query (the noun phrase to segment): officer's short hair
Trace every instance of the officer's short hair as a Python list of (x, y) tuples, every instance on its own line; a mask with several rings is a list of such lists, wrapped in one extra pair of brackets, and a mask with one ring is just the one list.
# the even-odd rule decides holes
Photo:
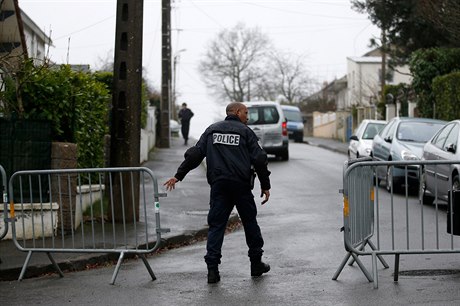
[(240, 102), (231, 102), (233, 103), (229, 103), (226, 108), (226, 113), (227, 115), (236, 114), (237, 110), (243, 106), (245, 105)]

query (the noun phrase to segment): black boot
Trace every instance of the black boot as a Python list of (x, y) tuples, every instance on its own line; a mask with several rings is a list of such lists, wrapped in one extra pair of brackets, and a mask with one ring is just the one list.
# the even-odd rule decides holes
[(219, 271), (217, 267), (212, 267), (214, 268), (208, 268), (208, 282), (209, 284), (216, 283), (220, 281), (220, 276)]
[(259, 277), (260, 276), (264, 273), (266, 273), (270, 271), (270, 265), (269, 265), (265, 263), (260, 260), (261, 261), (251, 261), (251, 276), (255, 277)]

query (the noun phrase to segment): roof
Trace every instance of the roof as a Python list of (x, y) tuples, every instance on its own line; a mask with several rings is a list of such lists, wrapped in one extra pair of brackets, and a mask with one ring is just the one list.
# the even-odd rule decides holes
[(281, 105), (282, 109), (295, 111), (299, 111), (300, 110), (299, 107), (291, 105)]
[(347, 59), (357, 63), (381, 63), (382, 59), (381, 57), (375, 56), (368, 56), (364, 57), (347, 57)]

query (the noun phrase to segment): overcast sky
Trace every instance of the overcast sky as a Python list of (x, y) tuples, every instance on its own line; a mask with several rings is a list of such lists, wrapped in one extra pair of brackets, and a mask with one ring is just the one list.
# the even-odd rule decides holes
[[(214, 38), (221, 29), (234, 27), (240, 21), (251, 27), (258, 27), (267, 34), (276, 48), (306, 56), (306, 66), (312, 77), (320, 83), (333, 80), (346, 74), (346, 56), (360, 56), (369, 50), (369, 38), (379, 35), (379, 30), (369, 22), (366, 14), (359, 14), (353, 11), (349, 0), (177, 0), (172, 2), (173, 55), (180, 55), (176, 73), (177, 82), (176, 89), (179, 94), (178, 103), (187, 102), (195, 114), (191, 124), (191, 135), (198, 138), (205, 127), (216, 120), (224, 118), (223, 107), (218, 105), (204, 85), (197, 70), (198, 62), (203, 55), (210, 40)], [(93, 70), (101, 66), (101, 61), (113, 61), (116, 11), (116, 0), (19, 0), (20, 7), (53, 39), (53, 46), (48, 53), (51, 60), (58, 63), (89, 64)], [(161, 83), (161, 0), (144, 0), (143, 65), (145, 69), (145, 76), (154, 87), (159, 90)]]

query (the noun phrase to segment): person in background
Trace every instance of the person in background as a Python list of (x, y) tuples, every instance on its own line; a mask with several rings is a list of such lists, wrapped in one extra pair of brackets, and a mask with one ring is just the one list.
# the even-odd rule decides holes
[(270, 184), (267, 153), (259, 145), (257, 135), (247, 126), (248, 114), (247, 108), (243, 103), (233, 102), (226, 107), (226, 116), (225, 120), (210, 125), (201, 136), (196, 145), (188, 149), (185, 153), (185, 159), (179, 167), (176, 174), (165, 182), (166, 190), (170, 191), (175, 188), (176, 183), (183, 180), (189, 171), (198, 167), (205, 157), (207, 165), (207, 180), (211, 187), (210, 202), (210, 207), (208, 215), (208, 226), (207, 252), (204, 258), (208, 269), (208, 283), (216, 283), (220, 281), (218, 266), (221, 262), (221, 251), (227, 222), (235, 204), (244, 228), (250, 263), (251, 277), (258, 277), (270, 270), (270, 266), (262, 261), (264, 241), (256, 218), (257, 214), (257, 209), (252, 191), (256, 173), (260, 182), (261, 192), (261, 197), (265, 196), (262, 205), (268, 201), (270, 196)]
[(190, 126), (190, 121), (194, 114), (188, 107), (187, 109), (187, 104), (183, 103), (181, 109), (178, 114), (178, 118), (180, 119), (181, 123), (181, 129), (182, 135), (184, 139), (184, 145), (188, 145), (188, 138)]

